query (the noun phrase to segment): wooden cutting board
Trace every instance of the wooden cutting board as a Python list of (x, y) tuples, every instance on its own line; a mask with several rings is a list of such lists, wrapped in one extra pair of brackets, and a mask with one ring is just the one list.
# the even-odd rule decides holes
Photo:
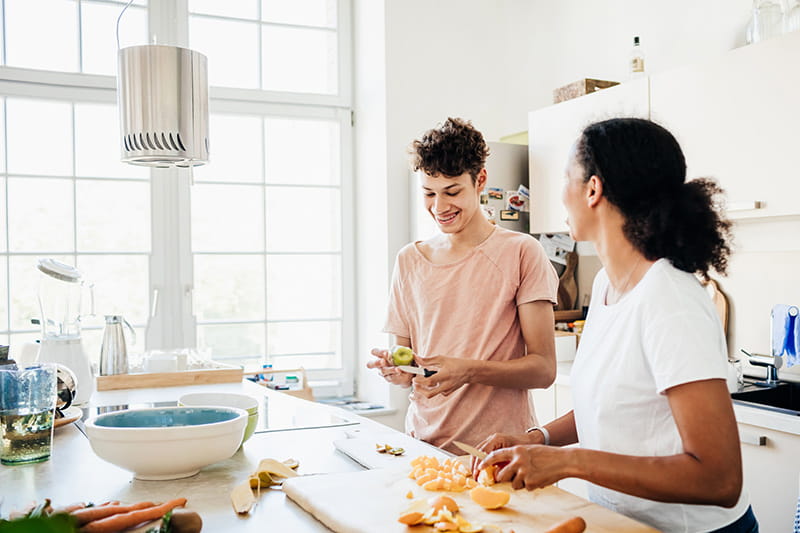
[[(337, 533), (433, 533), (433, 527), (422, 525), (410, 528), (396, 520), (412, 501), (405, 497), (410, 490), (416, 500), (445, 493), (425, 491), (407, 476), (411, 468), (406, 467), (401, 469), (386, 469), (299, 477), (286, 480), (282, 486), (286, 495), (325, 525)], [(495, 486), (512, 492), (510, 503), (502, 509), (494, 511), (485, 510), (471, 500), (468, 492), (446, 493), (454, 498), (461, 508), (460, 515), (474, 524), (484, 524), (486, 533), (510, 533), (540, 533), (562, 520), (575, 516), (582, 516), (588, 525), (586, 531), (600, 533), (644, 533), (656, 530), (553, 486), (533, 491), (513, 491), (508, 483)]]

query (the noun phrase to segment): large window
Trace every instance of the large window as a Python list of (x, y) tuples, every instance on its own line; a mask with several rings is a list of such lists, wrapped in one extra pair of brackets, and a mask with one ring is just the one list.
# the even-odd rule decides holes
[[(306, 367), (312, 376), (340, 382), (337, 392), (352, 392), (353, 299), (349, 79), (349, 6), (346, 0), (257, 0), (230, 2), (188, 0), (185, 13), (150, 13), (151, 19), (177, 20), (174, 34), (189, 34), (188, 46), (207, 55), (209, 62), (211, 164), (190, 170), (152, 170), (119, 163), (118, 124), (113, 75), (116, 70), (116, 19), (126, 2), (113, 0), (0, 0), (3, 8), (0, 95), (0, 343), (16, 344), (40, 337), (31, 320), (38, 317), (36, 258), (52, 257), (77, 266), (94, 285), (97, 317), (84, 317), (84, 343), (91, 358), (97, 360), (104, 314), (123, 314), (138, 330), (133, 352), (174, 346), (166, 332), (181, 328), (185, 344), (210, 349), (213, 358), (241, 365), (273, 364), (277, 368)], [(165, 2), (133, 1), (120, 22), (120, 45), (146, 44), (148, 9), (164, 9)], [(192, 305), (170, 305), (164, 286), (185, 287)], [(172, 179), (193, 183), (183, 189), (163, 186)], [(173, 216), (183, 204), (191, 206), (184, 216)], [(168, 246), (178, 238), (182, 246)]]

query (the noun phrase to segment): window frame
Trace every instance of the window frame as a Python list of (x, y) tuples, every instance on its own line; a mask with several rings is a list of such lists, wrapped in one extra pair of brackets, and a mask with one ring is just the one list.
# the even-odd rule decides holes
[[(358, 358), (356, 353), (355, 216), (355, 190), (353, 161), (351, 0), (337, 0), (338, 94), (328, 95), (217, 87), (209, 88), (210, 112), (335, 120), (340, 125), (341, 221), (342, 300), (341, 333), (342, 368), (334, 369), (306, 370), (312, 385), (318, 385), (319, 395), (349, 396), (354, 393), (355, 372)], [(197, 335), (196, 322), (192, 306), (193, 274), (193, 254), (191, 248), (191, 169), (154, 169), (150, 170), (151, 194), (151, 241), (149, 283), (151, 316), (147, 331), (146, 349), (195, 346)], [(116, 103), (116, 76), (36, 70), (0, 65), (0, 96), (96, 103)], [(186, 0), (152, 0), (147, 4), (149, 36), (160, 31), (165, 38), (158, 41), (187, 45), (188, 12)], [(6, 250), (0, 254), (5, 258), (22, 255)]]

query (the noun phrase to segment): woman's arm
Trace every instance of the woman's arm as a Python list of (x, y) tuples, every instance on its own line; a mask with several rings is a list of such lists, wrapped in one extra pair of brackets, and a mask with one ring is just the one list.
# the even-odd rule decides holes
[(523, 357), (507, 361), (488, 361), (439, 355), (417, 358), (418, 365), (438, 371), (436, 375), (429, 378), (413, 378), (419, 393), (427, 397), (443, 394), (447, 395), (467, 383), (477, 383), (499, 387), (523, 389), (548, 387), (553, 383), (556, 374), (553, 307), (550, 301), (535, 301), (519, 305), (518, 310), (522, 333), (527, 349)]
[(683, 384), (666, 390), (666, 394), (683, 443), (683, 453), (669, 456), (631, 456), (578, 448), (558, 448), (550, 446), (519, 446), (494, 451), (483, 463), (490, 464), (509, 461), (508, 465), (501, 469), (496, 476), (499, 481), (511, 481), (515, 488), (525, 487), (529, 489), (546, 486), (566, 477), (577, 477), (608, 488), (636, 496), (662, 502), (717, 505), (732, 508), (737, 502), (742, 488), (742, 472), (738, 432), (731, 400), (724, 380), (713, 379)]

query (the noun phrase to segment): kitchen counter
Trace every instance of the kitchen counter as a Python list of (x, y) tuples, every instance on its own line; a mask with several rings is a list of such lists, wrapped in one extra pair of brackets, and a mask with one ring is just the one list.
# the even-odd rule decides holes
[(299, 471), (304, 474), (360, 471), (362, 467), (335, 449), (331, 442), (348, 437), (345, 433), (357, 428), (362, 431), (393, 431), (380, 424), (341, 409), (305, 402), (245, 381), (241, 383), (101, 392), (94, 393), (89, 407), (99, 406), (173, 401), (186, 392), (212, 391), (245, 393), (255, 396), (265, 395), (268, 401), (293, 409), (312, 409), (319, 413), (331, 412), (337, 420), (345, 418), (350, 425), (291, 430), (287, 429), (254, 434), (231, 458), (204, 468), (194, 477), (169, 481), (144, 481), (133, 478), (132, 474), (100, 459), (93, 452), (87, 439), (74, 424), (55, 429), (52, 455), (48, 461), (34, 465), (0, 466), (0, 511), (5, 517), (11, 510), (23, 508), (31, 502), (49, 498), (56, 504), (64, 505), (78, 501), (100, 502), (114, 499), (126, 502), (135, 502), (148, 500), (163, 501), (182, 496), (188, 499), (187, 507), (200, 513), (204, 522), (203, 531), (215, 532), (233, 528), (242, 532), (260, 532), (278, 525), (281, 531), (329, 531), (279, 490), (266, 490), (249, 516), (239, 517), (232, 510), (229, 494), (232, 487), (248, 478), (261, 459), (270, 457), (281, 460), (292, 457), (300, 461)]
[[(188, 498), (187, 508), (199, 512), (204, 522), (203, 531), (261, 532), (266, 530), (323, 532), (329, 530), (277, 488), (263, 491), (250, 515), (238, 516), (233, 512), (229, 497), (231, 489), (248, 478), (262, 458), (283, 460), (291, 457), (299, 460), (299, 474), (333, 473), (345, 476), (355, 475), (364, 468), (336, 448), (359, 443), (359, 453), (370, 461), (386, 457), (374, 453), (374, 442), (401, 443), (411, 455), (441, 455), (446, 453), (383, 425), (338, 407), (308, 402), (245, 381), (236, 383), (182, 387), (96, 392), (84, 415), (96, 413), (100, 406), (168, 405), (187, 392), (236, 392), (266, 399), (272, 419), (263, 429), (259, 430), (229, 459), (203, 468), (198, 474), (187, 478), (167, 481), (144, 481), (133, 478), (132, 474), (100, 459), (95, 454), (76, 422), (55, 429), (52, 454), (50, 460), (38, 464), (0, 467), (0, 514), (6, 517), (9, 512), (49, 497), (55, 505), (65, 505), (79, 501), (96, 502), (119, 500), (123, 502), (164, 501), (178, 497)], [(625, 531), (650, 531), (645, 526), (552, 487), (553, 504), (562, 504), (571, 509), (581, 509), (601, 524), (625, 524)], [(327, 504), (327, 491), (315, 500)], [(399, 481), (409, 481), (397, 469)], [(388, 504), (406, 501), (390, 498)], [(396, 472), (395, 468), (372, 472)], [(611, 531), (600, 524), (598, 531)], [(400, 525), (390, 519), (395, 530)], [(345, 451), (354, 457), (360, 457), (351, 451)]]

